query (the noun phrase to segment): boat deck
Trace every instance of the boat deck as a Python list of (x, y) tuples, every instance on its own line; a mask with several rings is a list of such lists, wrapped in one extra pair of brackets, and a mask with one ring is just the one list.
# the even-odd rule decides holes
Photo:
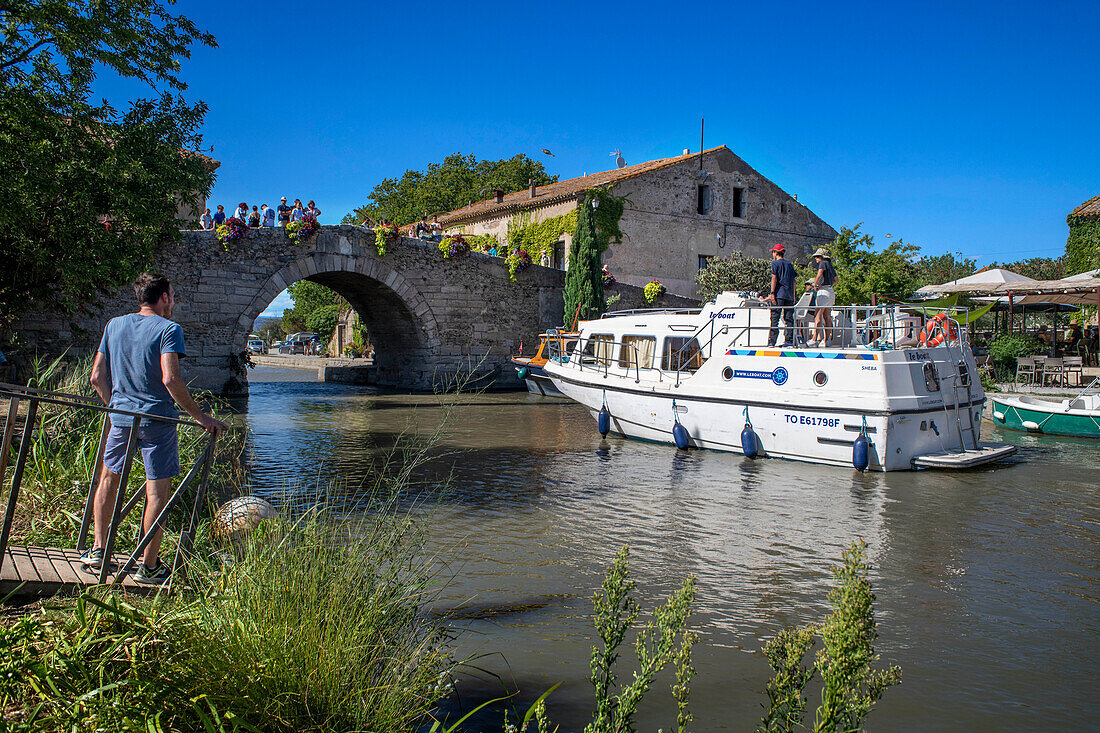
[(1016, 453), (1017, 449), (1016, 445), (980, 442), (978, 450), (968, 450), (964, 452), (947, 452), (927, 454), (915, 457), (911, 460), (914, 466), (922, 468), (953, 469), (964, 469), (976, 467), (1001, 460)]

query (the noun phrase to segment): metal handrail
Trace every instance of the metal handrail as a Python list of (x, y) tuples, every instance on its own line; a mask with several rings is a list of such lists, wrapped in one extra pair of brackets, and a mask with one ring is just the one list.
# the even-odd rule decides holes
[[(77, 540), (77, 551), (82, 552), (86, 547), (87, 534), (93, 518), (95, 494), (101, 477), (106, 441), (111, 426), (110, 415), (120, 415), (130, 418), (126, 453), (104, 549), (104, 560), (97, 579), (100, 584), (106, 584), (118, 530), (123, 520), (137, 505), (146, 489), (140, 487), (127, 501), (128, 480), (136, 448), (140, 421), (144, 419), (191, 427), (202, 427), (198, 422), (114, 408), (94, 402), (94, 398), (4, 383), (0, 383), (0, 396), (9, 398), (8, 414), (0, 443), (0, 484), (4, 479), (20, 402), (27, 401), (28, 409), (8, 497), (3, 524), (0, 528), (0, 570), (5, 560), (21, 483), (40, 403), (87, 409), (104, 414), (97, 453)], [(210, 432), (200, 457), (184, 477), (148, 530), (138, 538), (138, 546), (114, 575), (112, 584), (119, 585), (130, 572), (158, 529), (162, 527), (170, 510), (182, 502), (183, 492), (197, 483), (190, 514), (185, 520), (172, 564), (168, 587), (184, 575), (184, 567), (193, 545), (210, 469), (214, 460), (217, 432)]]
[[(848, 325), (835, 324), (828, 329), (834, 338), (839, 337), (843, 344), (841, 348), (860, 346), (877, 350), (892, 350), (898, 348), (898, 331), (906, 326), (905, 318), (912, 317), (892, 305), (857, 306), (829, 306), (835, 315), (843, 315)], [(717, 322), (730, 314), (743, 310), (747, 310), (747, 323), (741, 326), (730, 340), (732, 344), (746, 334), (771, 330), (770, 316), (766, 324), (756, 325), (752, 323), (753, 310), (773, 312), (776, 308), (796, 308), (796, 306), (750, 305), (725, 306), (712, 313), (706, 322), (692, 329), (684, 344), (674, 354), (677, 364), (685, 364), (685, 353), (698, 354), (705, 360), (713, 357), (714, 342), (718, 337), (731, 333), (731, 324), (724, 323), (719, 326)], [(946, 339), (944, 345), (949, 348), (953, 343), (959, 347), (968, 343), (967, 333), (960, 321), (953, 316), (948, 316), (948, 337), (953, 329), (957, 335), (956, 339)], [(652, 313), (688, 312), (697, 315), (702, 310), (670, 309), (637, 310), (611, 312), (604, 316)], [(562, 348), (548, 340), (551, 353), (559, 362), (564, 355)], [(590, 337), (579, 337), (575, 353), (582, 354), (586, 344), (596, 340)], [(601, 343), (636, 348), (621, 341), (598, 339)], [(675, 370), (677, 387), (684, 369)], [(590, 366), (582, 362), (576, 365), (581, 371)], [(663, 381), (664, 369), (658, 369), (658, 379)], [(604, 375), (608, 373), (609, 363), (603, 365)], [(699, 340), (710, 329), (709, 338)], [(796, 332), (801, 328), (797, 322), (793, 326)], [(807, 311), (814, 309), (813, 305), (805, 307)], [(608, 361), (597, 356), (597, 362)], [(640, 381), (640, 375), (636, 373), (636, 381)], [(678, 329), (685, 334), (688, 329)]]

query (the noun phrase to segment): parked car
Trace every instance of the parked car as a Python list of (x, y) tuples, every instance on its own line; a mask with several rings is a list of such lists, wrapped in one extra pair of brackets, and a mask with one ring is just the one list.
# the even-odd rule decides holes
[(316, 333), (308, 332), (301, 332), (290, 335), (287, 341), (290, 345), (289, 353), (294, 354), (311, 355), (317, 353), (315, 344), (317, 344), (321, 341)]
[(250, 353), (259, 354), (265, 354), (269, 353), (269, 348), (265, 342), (261, 339), (250, 339), (247, 344), (247, 347)]

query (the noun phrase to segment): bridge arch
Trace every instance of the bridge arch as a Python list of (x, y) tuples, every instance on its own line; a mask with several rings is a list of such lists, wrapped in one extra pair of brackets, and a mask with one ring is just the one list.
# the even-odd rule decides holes
[(411, 374), (426, 365), (430, 352), (441, 345), (439, 323), (428, 300), (409, 278), (379, 259), (318, 252), (311, 252), (282, 267), (265, 280), (237, 320), (238, 328), (234, 338), (234, 348), (244, 349), (248, 333), (256, 319), (277, 295), (295, 282), (309, 280), (330, 288), (347, 300), (369, 332), (376, 349), (374, 377), (381, 384), (396, 384), (409, 381)]

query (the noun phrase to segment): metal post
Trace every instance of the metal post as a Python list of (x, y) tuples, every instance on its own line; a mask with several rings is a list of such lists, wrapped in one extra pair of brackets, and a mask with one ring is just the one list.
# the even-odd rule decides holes
[(28, 453), (32, 440), (33, 432), (37, 411), (37, 400), (31, 398), (17, 460), (14, 471), (3, 525), (0, 531), (0, 571), (2, 569), (7, 550), (9, 537), (17, 502), (19, 489)]
[(135, 417), (130, 427), (124, 463), (117, 488), (111, 523), (109, 524), (104, 552), (103, 564), (101, 566), (98, 581), (100, 585), (105, 584), (111, 562), (115, 537), (122, 512), (123, 502), (128, 485), (128, 480), (138, 437), (140, 418)]
[(212, 432), (203, 458), (203, 465), (190, 519), (186, 527), (182, 529), (175, 557), (172, 566), (172, 572), (169, 578), (169, 588), (173, 586), (177, 577), (185, 577), (184, 565), (186, 561), (186, 557), (192, 549), (199, 518), (202, 508), (209, 471), (214, 461), (217, 432)]
[(19, 404), (20, 402), (18, 398), (12, 397), (9, 401), (9, 408), (2, 439), (0, 442), (0, 485), (2, 485), (6, 470), (8, 458), (11, 446), (11, 442), (18, 413)]
[(76, 549), (81, 553), (85, 550), (88, 530), (93, 521), (94, 513), (94, 500), (98, 485), (102, 475), (104, 454), (106, 441), (111, 427), (109, 415), (105, 413), (103, 419), (101, 434), (92, 476), (90, 483), (81, 526), (79, 530)]

